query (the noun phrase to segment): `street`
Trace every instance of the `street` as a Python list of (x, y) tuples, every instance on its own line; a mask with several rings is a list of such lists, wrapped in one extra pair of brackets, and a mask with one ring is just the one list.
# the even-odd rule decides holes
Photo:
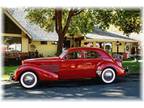
[(3, 95), (3, 99), (6, 100), (10, 99), (11, 100), (21, 100), (26, 99), (24, 100), (33, 99), (39, 99), (37, 100), (44, 99), (54, 100), (73, 99), (100, 99), (122, 99), (127, 100), (134, 99), (140, 100), (141, 98), (141, 94), (140, 79), (138, 75), (133, 75), (135, 76), (130, 76), (122, 79), (118, 79), (115, 83), (109, 84), (104, 84), (94, 79), (77, 81), (66, 81), (54, 82), (44, 83), (38, 86), (37, 88), (29, 90), (22, 88), (18, 82), (6, 81), (2, 81), (3, 85), (4, 94)]

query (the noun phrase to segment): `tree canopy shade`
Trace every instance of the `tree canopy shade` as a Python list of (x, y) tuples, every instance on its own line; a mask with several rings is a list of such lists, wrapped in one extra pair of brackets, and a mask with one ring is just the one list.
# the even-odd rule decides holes
[(94, 27), (96, 26), (104, 30), (109, 28), (110, 25), (114, 25), (116, 26), (122, 31), (126, 34), (128, 35), (133, 32), (139, 33), (141, 29), (141, 12), (139, 8), (133, 9), (89, 9), (91, 8), (85, 9), (67, 8), (59, 8), (61, 9), (55, 8), (40, 8), (34, 9), (36, 8), (28, 8), (30, 9), (26, 9), (27, 13), (26, 19), (27, 18), (33, 23), (37, 24), (41, 27), (47, 31), (56, 31), (59, 37), (59, 39), (57, 49), (57, 55), (59, 55), (61, 53), (63, 45), (64, 37), (66, 34), (70, 35), (70, 36), (79, 34), (84, 35), (88, 33), (93, 31)]

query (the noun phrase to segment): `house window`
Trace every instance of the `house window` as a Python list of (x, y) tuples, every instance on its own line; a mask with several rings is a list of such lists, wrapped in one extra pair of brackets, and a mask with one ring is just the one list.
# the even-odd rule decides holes
[(57, 45), (57, 43), (58, 42), (54, 41), (50, 43), (53, 45)]
[(47, 45), (47, 41), (41, 41), (42, 46), (43, 45)]
[(110, 55), (112, 52), (112, 43), (106, 43), (104, 44), (105, 46), (105, 51), (109, 53)]
[(3, 43), (5, 48), (3, 49), (6, 51), (21, 51), (21, 44), (22, 46), (21, 42), (21, 38), (20, 37), (16, 37), (8, 36), (3, 38)]

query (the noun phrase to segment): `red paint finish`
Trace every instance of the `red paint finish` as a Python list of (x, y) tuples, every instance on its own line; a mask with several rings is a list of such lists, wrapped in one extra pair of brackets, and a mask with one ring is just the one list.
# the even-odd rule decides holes
[(21, 75), (21, 74), (27, 71), (31, 71), (35, 73), (38, 77), (39, 80), (60, 80), (71, 79), (90, 78), (95, 78), (99, 76), (101, 76), (96, 73), (97, 71), (101, 71), (101, 72), (106, 68), (111, 68), (115, 70), (117, 76), (125, 76), (126, 74), (126, 73), (122, 66), (108, 54), (104, 51), (102, 49), (96, 48), (70, 48), (62, 53), (59, 57), (40, 58), (34, 59), (28, 59), (23, 61), (21, 66), (16, 70), (13, 79), (18, 81)]

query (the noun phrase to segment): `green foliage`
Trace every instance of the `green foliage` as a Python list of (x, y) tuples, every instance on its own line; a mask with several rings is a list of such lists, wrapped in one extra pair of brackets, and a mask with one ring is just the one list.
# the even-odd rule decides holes
[(109, 28), (110, 25), (114, 25), (120, 28), (118, 29), (124, 32), (124, 34), (129, 35), (129, 34), (134, 32), (138, 33), (140, 32), (141, 24), (140, 13), (140, 9), (129, 9), (131, 10), (125, 9), (89, 9), (91, 8), (85, 9), (73, 9), (75, 8), (67, 9), (55, 9), (41, 8), (35, 9), (31, 8), (26, 10), (27, 14), (27, 16), (26, 17), (33, 23), (37, 24), (45, 30), (48, 31), (54, 31), (54, 28), (57, 33), (59, 38), (59, 39), (57, 47), (57, 55), (59, 55), (62, 51), (64, 36), (67, 34), (71, 36), (80, 34), (83, 35), (88, 34), (86, 33), (92, 32), (95, 27), (96, 26), (104, 30)]
[(20, 43), (21, 39), (20, 41), (20, 38), (14, 37), (4, 37), (3, 40), (4, 44), (9, 45), (16, 43)]
[(129, 60), (127, 61), (123, 61), (122, 65), (123, 65), (124, 68), (128, 67), (129, 69), (129, 73), (131, 74), (136, 73), (140, 73), (141, 67), (141, 62), (137, 62), (133, 60)]
[[(120, 28), (118, 29), (122, 31), (127, 35), (134, 32), (139, 33), (141, 29), (141, 16), (140, 9), (81, 9), (84, 11), (79, 14), (73, 17), (68, 28), (67, 33), (71, 35), (80, 34), (85, 34), (91, 32), (94, 28), (95, 25), (102, 29), (108, 29), (111, 24), (115, 25), (116, 26)], [(40, 8), (34, 9), (36, 8), (29, 8), (31, 9), (27, 9), (27, 18), (33, 23), (37, 24), (41, 27), (45, 29), (47, 31), (54, 31), (55, 25), (55, 13), (54, 9), (50, 8)], [(64, 29), (64, 25), (66, 24), (67, 19), (70, 9), (62, 9), (62, 26)], [(80, 8), (79, 10), (81, 10)]]
[(29, 8), (31, 9), (26, 9), (27, 14), (26, 18), (28, 18), (31, 23), (34, 23), (39, 25), (40, 27), (49, 32), (49, 31), (53, 31), (54, 29), (55, 24), (54, 17), (54, 9), (39, 8), (35, 9), (33, 8)]
[(139, 33), (141, 29), (141, 17), (140, 13), (141, 15), (140, 9), (117, 9), (119, 10), (114, 10), (113, 19), (112, 19), (113, 21), (112, 22), (114, 25), (119, 27), (119, 31), (120, 30), (124, 32), (124, 34), (130, 35), (129, 34), (134, 32), (136, 33)]

